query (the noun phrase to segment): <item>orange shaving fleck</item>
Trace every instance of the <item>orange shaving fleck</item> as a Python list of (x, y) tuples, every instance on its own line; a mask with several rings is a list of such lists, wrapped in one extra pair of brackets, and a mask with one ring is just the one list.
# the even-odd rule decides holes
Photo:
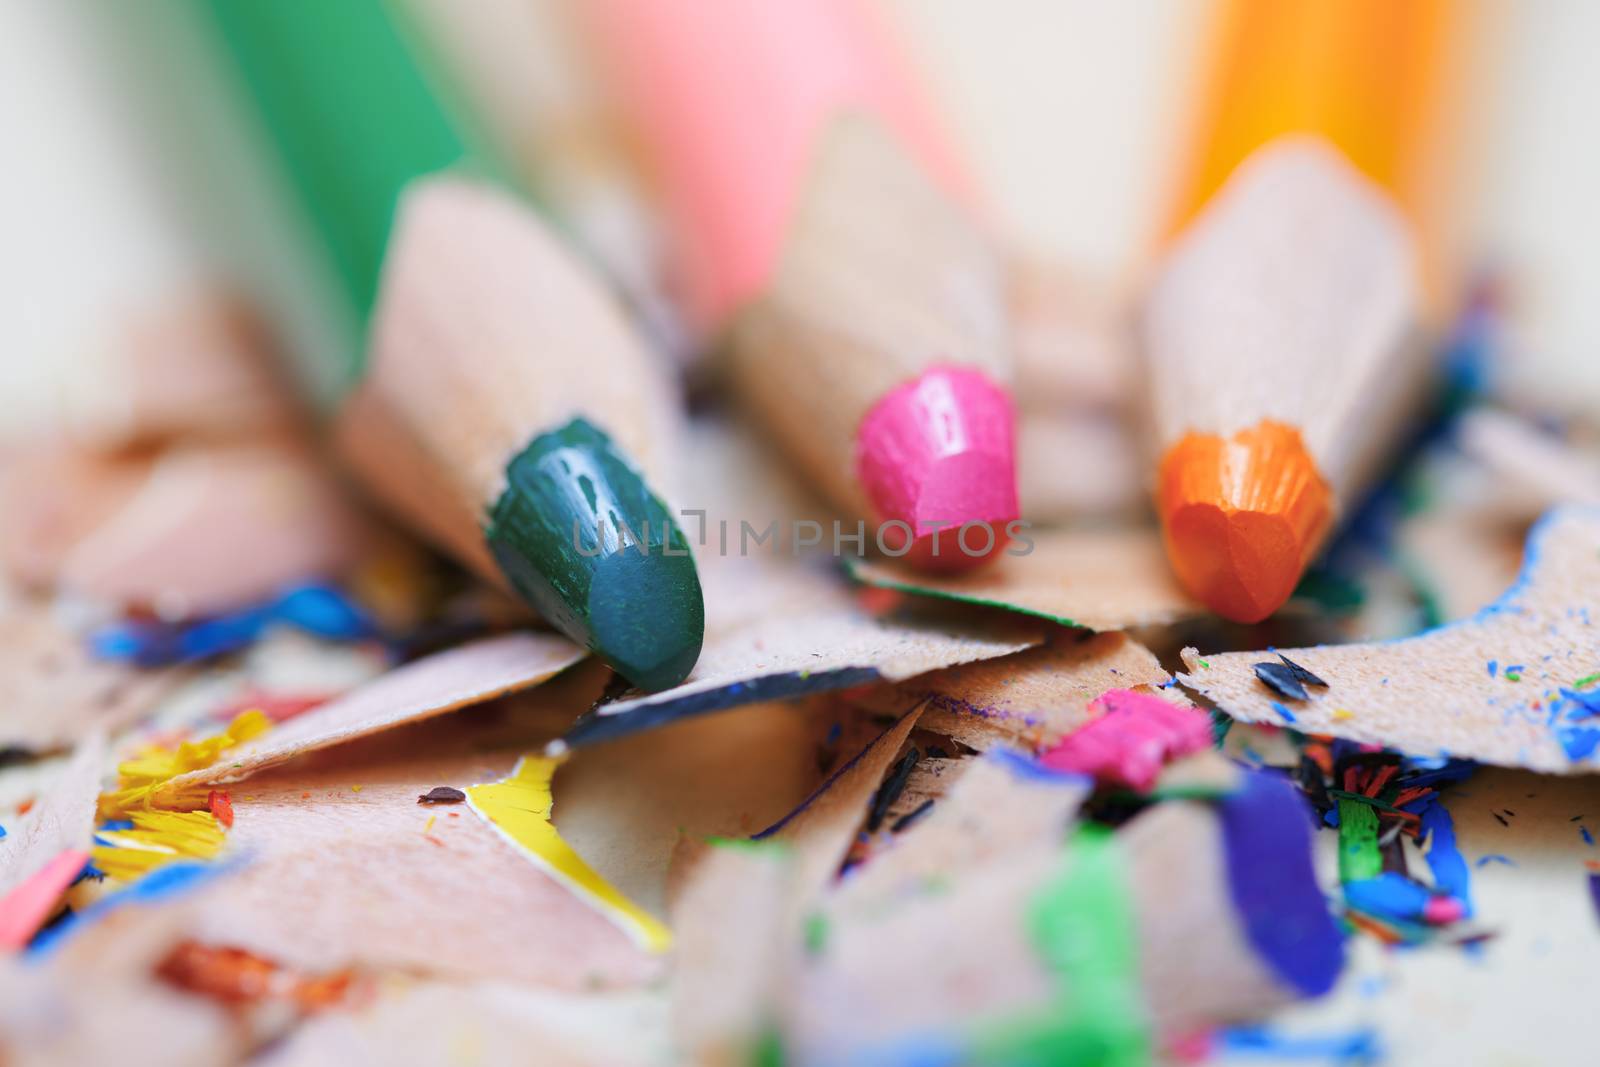
[(208, 794), (207, 806), (212, 814), (223, 827), (228, 828), (233, 827), (234, 815), (230, 795), (224, 791), (213, 790)]
[(238, 948), (205, 945), (195, 941), (185, 941), (176, 946), (155, 969), (156, 976), (171, 985), (194, 994), (213, 998), (226, 1004), (240, 1006), (266, 999), (288, 1000), (304, 1012), (315, 1012), (345, 1001), (355, 979), (349, 970), (314, 976), (301, 976), (273, 962)]

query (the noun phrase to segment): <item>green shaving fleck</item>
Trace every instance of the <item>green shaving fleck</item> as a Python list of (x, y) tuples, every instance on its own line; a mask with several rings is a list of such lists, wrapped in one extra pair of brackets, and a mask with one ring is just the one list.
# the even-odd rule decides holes
[(1573, 684), (1574, 688), (1581, 689), (1585, 688), (1595, 683), (1600, 680), (1600, 673), (1593, 673), (1577, 680)]
[(759, 1036), (750, 1052), (749, 1064), (753, 1067), (784, 1067), (787, 1059), (781, 1034), (776, 1026), (769, 1025)]
[(713, 848), (754, 853), (767, 853), (776, 857), (788, 854), (792, 847), (788, 842), (774, 839), (761, 839), (737, 837), (727, 837), (712, 835), (704, 839), (706, 845)]
[(1110, 832), (1098, 827), (1084, 827), (1066, 847), (1062, 868), (1035, 893), (1028, 910), (1027, 926), (1039, 956), (1060, 982), (1054, 1003), (986, 1027), (975, 1037), (969, 1061), (988, 1064), (1094, 1064), (1100, 1067), (1140, 1067), (1150, 1062), (1150, 1033), (1139, 985), (1135, 928), (1122, 853)]
[(1129, 790), (1112, 790), (1104, 794), (1105, 800), (1112, 803), (1136, 804), (1153, 801), (1187, 800), (1214, 801), (1229, 795), (1235, 790), (1219, 785), (1197, 783), (1162, 787), (1158, 785), (1145, 793)]
[(815, 912), (808, 915), (805, 920), (803, 935), (805, 948), (808, 954), (815, 955), (820, 954), (826, 946), (829, 933), (829, 926), (827, 918), (823, 913)]
[(1506, 680), (1513, 682), (1518, 682), (1521, 680), (1522, 676), (1520, 672), (1507, 671), (1504, 676)]
[(1221, 750), (1234, 722), (1232, 718), (1220, 710), (1214, 708), (1210, 710), (1212, 722), (1212, 730), (1214, 747)]
[(1348, 615), (1360, 609), (1365, 602), (1366, 595), (1360, 584), (1347, 577), (1325, 570), (1314, 570), (1307, 573), (1298, 584), (1293, 594), (1297, 598), (1310, 600), (1325, 611), (1334, 615)]
[(1420, 615), (1419, 628), (1430, 629), (1443, 625), (1446, 620), (1443, 606), (1436, 583), (1431, 576), (1428, 568), (1407, 554), (1401, 553), (1397, 558), (1398, 570), (1410, 585), (1417, 600)]
[(1338, 800), (1338, 811), (1340, 823), (1339, 846), (1339, 872), (1341, 883), (1348, 883), (1373, 878), (1382, 873), (1382, 857), (1377, 843), (1378, 817), (1373, 807), (1363, 799), (1359, 801), (1341, 796)]
[(1198, 663), (1201, 669), (1209, 670), (1210, 666), (1209, 661), (1205, 659), (1199, 659)]

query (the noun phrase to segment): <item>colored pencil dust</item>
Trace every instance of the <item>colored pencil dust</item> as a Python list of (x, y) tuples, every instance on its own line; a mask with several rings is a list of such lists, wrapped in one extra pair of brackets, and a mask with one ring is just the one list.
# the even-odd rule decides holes
[(455, 119), (434, 95), (378, 2), (213, 5), (213, 10), (353, 303), (369, 324), (365, 358), (356, 359), (339, 435), (345, 452), (377, 496), (487, 577), (509, 585), (566, 635), (595, 652), (636, 685), (653, 689), (674, 685), (694, 667), (703, 634), (703, 607), (694, 563), (669, 511), (649, 486), (641, 464), (662, 464), (672, 401), (663, 379), (611, 300), (523, 203), (493, 180), (494, 161), (473, 157)]

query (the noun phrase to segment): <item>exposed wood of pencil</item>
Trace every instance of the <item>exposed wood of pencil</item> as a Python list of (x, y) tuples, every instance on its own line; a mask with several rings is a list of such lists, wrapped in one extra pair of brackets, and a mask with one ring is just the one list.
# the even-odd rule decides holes
[(445, 177), (418, 181), (401, 200), (374, 320), (369, 368), (352, 399), (339, 437), (349, 459), (379, 496), (493, 581), (504, 581), (483, 544), (484, 516), (505, 488), (506, 464), (536, 435), (580, 415), (604, 430), (647, 471), (664, 463), (670, 431), (667, 385), (611, 300), (526, 208), (510, 195), (473, 180)]
[(1415, 255), (1410, 232), (1384, 196), (1325, 146), (1311, 139), (1276, 143), (1249, 161), (1173, 251), (1150, 297), (1144, 321), (1160, 443), (1164, 447), (1191, 430), (1227, 434), (1269, 417), (1297, 426), (1322, 474), (1339, 494), (1347, 493), (1370, 468), (1377, 410), (1415, 376), (1404, 373), (1423, 349), (1413, 344), (1416, 321)]
[(1322, 141), (1291, 137), (1269, 145), (1246, 162), (1177, 244), (1150, 292), (1143, 320), (1160, 460), (1158, 499), (1170, 556), (1187, 588), (1217, 611), (1250, 622), (1280, 605), (1331, 529), (1341, 507), (1369, 482), (1419, 398), (1429, 364), (1415, 331), (1418, 313), (1415, 255), (1410, 233), (1386, 197)]
[(583, 250), (600, 264), (655, 341), (682, 352), (686, 338), (662, 288), (662, 247), (658, 224), (615, 112), (581, 59), (572, 6), (562, 0), (483, 0), (466, 6), (450, 0), (401, 0), (399, 10), (407, 21), (416, 23), (430, 53), (441, 59), (441, 73), (460, 86), (503, 156), (533, 189)]
[(937, 365), (967, 365), (1005, 386), (1011, 379), (1005, 275), (1000, 261), (977, 228), (874, 120), (851, 115), (835, 121), (821, 140), (777, 268), (763, 295), (736, 318), (729, 347), (733, 385), (759, 420), (819, 486), (856, 516), (873, 511), (856, 477), (855, 435), (863, 417), (886, 393)]

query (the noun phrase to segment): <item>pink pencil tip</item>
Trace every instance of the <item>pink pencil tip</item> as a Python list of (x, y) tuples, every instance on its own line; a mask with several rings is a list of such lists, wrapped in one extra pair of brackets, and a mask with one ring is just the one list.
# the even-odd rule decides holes
[(911, 563), (932, 570), (964, 570), (977, 565), (1002, 550), (1010, 538), (1006, 526), (1018, 517), (1015, 469), (1014, 414), (1009, 394), (980, 371), (964, 367), (936, 367), (884, 395), (862, 421), (857, 434), (856, 471), (879, 520), (885, 524), (883, 543), (892, 553), (912, 544), (904, 554)]

